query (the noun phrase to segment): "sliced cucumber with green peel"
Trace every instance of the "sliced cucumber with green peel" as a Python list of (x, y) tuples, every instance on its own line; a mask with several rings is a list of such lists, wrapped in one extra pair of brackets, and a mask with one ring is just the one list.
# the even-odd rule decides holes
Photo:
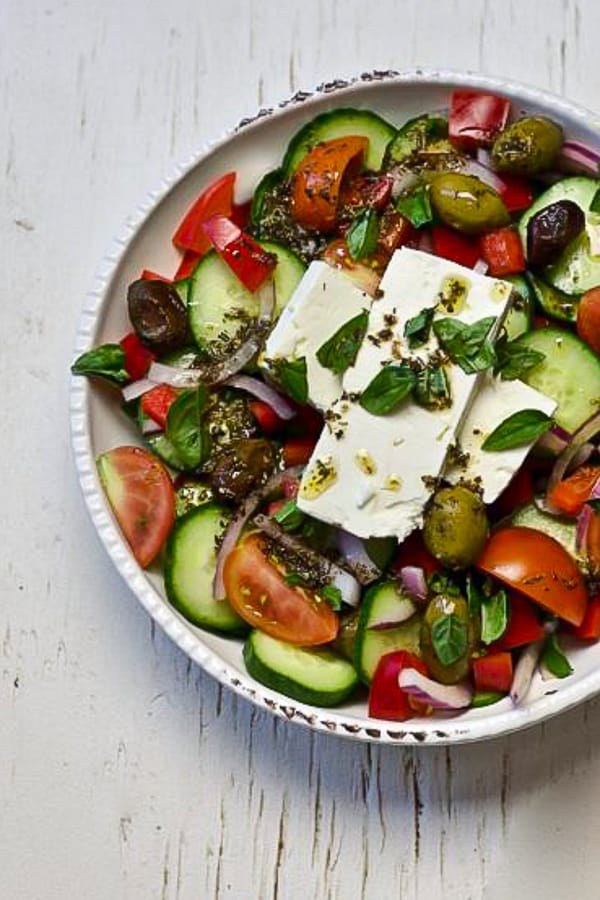
[(187, 306), (191, 284), (192, 277), (190, 275), (189, 277), (173, 282), (173, 286), (177, 291), (183, 303)]
[(406, 163), (422, 154), (430, 154), (434, 157), (445, 158), (449, 155), (456, 156), (458, 152), (454, 146), (448, 141), (448, 120), (438, 115), (431, 115), (427, 114), (416, 117), (406, 122), (399, 130), (387, 147), (385, 157), (386, 165), (394, 165)]
[(368, 138), (369, 146), (365, 160), (366, 167), (371, 170), (380, 170), (387, 146), (396, 134), (396, 129), (379, 115), (366, 110), (348, 108), (322, 113), (310, 121), (292, 138), (285, 155), (282, 166), (286, 177), (291, 177), (306, 154), (318, 144), (332, 139), (350, 136), (362, 136)]
[(562, 321), (572, 322), (576, 320), (579, 301), (579, 297), (567, 294), (534, 275), (528, 272), (528, 277), (538, 303), (544, 313), (549, 316)]
[[(201, 349), (219, 355), (238, 334), (243, 323), (256, 318), (259, 311), (259, 299), (257, 294), (248, 291), (218, 254), (212, 251), (201, 260), (193, 275), (188, 304), (188, 314), (192, 333), (196, 342)], [(273, 274), (276, 298), (275, 316), (285, 307), (305, 271), (304, 263), (288, 249), (274, 243), (262, 242), (263, 248), (277, 257), (277, 264)]]
[(544, 328), (529, 332), (519, 338), (517, 342), (545, 354), (545, 360), (537, 365), (523, 376), (523, 380), (532, 387), (556, 401), (558, 405), (553, 417), (559, 426), (572, 433), (600, 408), (600, 360), (588, 346), (571, 332), (550, 328)]
[(530, 330), (533, 318), (534, 297), (532, 289), (526, 279), (520, 275), (512, 275), (503, 279), (512, 283), (516, 294), (518, 295), (516, 300), (509, 310), (504, 321), (504, 328), (510, 341), (515, 339)]
[(298, 647), (276, 639), (256, 629), (249, 636), (244, 647), (244, 660), (249, 674), (256, 680), (268, 687), (300, 702), (323, 707), (339, 706), (355, 689), (359, 681), (354, 668), (349, 662), (328, 649)]
[(179, 457), (175, 449), (163, 431), (145, 434), (143, 431), (145, 424), (151, 421), (150, 417), (146, 415), (142, 407), (141, 402), (139, 402), (137, 408), (137, 423), (147, 447), (154, 453), (167, 465), (171, 468), (177, 471), (184, 471), (185, 467), (182, 461)]
[(600, 255), (592, 255), (590, 241), (590, 231), (599, 229), (600, 217), (597, 213), (590, 212), (590, 206), (600, 186), (600, 182), (594, 179), (585, 177), (569, 177), (556, 183), (538, 197), (532, 205), (522, 216), (519, 223), (519, 229), (523, 245), (527, 247), (527, 225), (532, 216), (554, 203), (564, 200), (569, 200), (577, 204), (586, 216), (586, 231), (570, 244), (557, 262), (543, 271), (544, 280), (560, 291), (570, 295), (579, 295), (593, 287), (600, 285)]
[(255, 227), (259, 227), (263, 216), (265, 197), (269, 193), (284, 180), (284, 174), (282, 169), (276, 169), (265, 174), (255, 189), (252, 199), (250, 217), (251, 222)]
[[(355, 641), (354, 658), (355, 666), (361, 679), (369, 685), (373, 677), (378, 663), (382, 656), (393, 651), (406, 650), (420, 657), (420, 641), (421, 619), (412, 602), (399, 588), (395, 582), (387, 581), (375, 585), (368, 590), (361, 605)], [(400, 620), (400, 624), (395, 626), (392, 624)]]
[(510, 518), (511, 525), (528, 527), (544, 533), (558, 541), (572, 556), (577, 557), (575, 547), (576, 525), (573, 519), (554, 516), (539, 510), (533, 502), (523, 506), (516, 510)]
[(234, 611), (226, 600), (217, 601), (213, 597), (213, 581), (216, 564), (216, 546), (226, 524), (227, 514), (223, 508), (212, 502), (189, 512), (177, 521), (168, 538), (165, 554), (165, 588), (169, 602), (190, 622), (204, 629), (219, 632), (246, 633), (248, 626)]

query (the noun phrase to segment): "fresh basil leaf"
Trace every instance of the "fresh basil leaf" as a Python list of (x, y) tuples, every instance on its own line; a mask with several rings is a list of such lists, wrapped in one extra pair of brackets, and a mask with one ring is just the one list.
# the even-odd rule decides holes
[(566, 677), (572, 673), (573, 669), (564, 653), (558, 644), (558, 640), (556, 634), (550, 634), (546, 642), (541, 657), (541, 663), (551, 674), (558, 678), (562, 678)]
[(600, 213), (600, 188), (598, 188), (593, 198), (589, 208), (591, 212)]
[(273, 361), (272, 365), (275, 377), (281, 387), (289, 397), (299, 403), (306, 403), (308, 398), (308, 389), (306, 359), (302, 357), (294, 360), (286, 360), (282, 359)]
[(504, 380), (514, 380), (522, 378), (529, 371), (545, 360), (545, 354), (541, 352), (525, 346), (516, 341), (501, 340), (495, 346), (497, 360), (493, 372)]
[(434, 651), (441, 664), (445, 666), (450, 666), (463, 656), (467, 650), (467, 624), (454, 613), (450, 613), (435, 620), (431, 627), (431, 638)]
[(460, 596), (462, 592), (460, 585), (456, 583), (452, 576), (439, 572), (433, 572), (428, 581), (428, 586), (431, 592), (437, 594), (445, 594), (449, 596)]
[(414, 349), (425, 344), (428, 340), (435, 311), (435, 307), (423, 308), (416, 316), (406, 321), (404, 329), (404, 335), (407, 340), (410, 349)]
[(466, 579), (466, 594), (468, 607), (470, 615), (475, 616), (480, 616), (483, 599), (483, 593), (480, 588), (473, 573), (469, 572)]
[(343, 600), (341, 590), (333, 584), (328, 584), (318, 590), (319, 595), (336, 611), (340, 611)]
[(505, 590), (500, 590), (490, 597), (482, 596), (481, 601), (481, 639), (483, 643), (487, 645), (500, 638), (506, 630), (508, 623), (508, 598)]
[(549, 429), (553, 420), (543, 412), (533, 409), (526, 409), (513, 414), (500, 423), (483, 442), (482, 449), (489, 452), (501, 451), (525, 445), (534, 441)]
[(418, 229), (432, 221), (433, 217), (432, 212), (428, 189), (425, 186), (421, 185), (408, 195), (400, 197), (396, 203), (396, 207), (397, 211), (410, 221), (413, 226)]
[(346, 234), (346, 241), (350, 255), (356, 261), (373, 254), (376, 248), (379, 235), (379, 222), (377, 214), (374, 209), (366, 209), (357, 216)]
[(130, 377), (125, 368), (125, 354), (120, 344), (107, 343), (83, 354), (71, 365), (71, 372), (77, 375), (94, 376), (101, 377), (115, 384), (122, 385), (130, 381)]
[(507, 695), (502, 693), (493, 691), (479, 691), (473, 694), (471, 705), (470, 703), (471, 708), (479, 708), (488, 706), (496, 703), (503, 699)]
[(496, 321), (496, 317), (485, 317), (470, 325), (466, 324), (455, 318), (446, 317), (439, 319), (433, 323), (433, 330), (441, 346), (448, 354), (454, 362), (458, 365), (468, 374), (486, 370), (495, 364), (496, 358), (494, 348), (489, 335)]
[(306, 581), (299, 573), (295, 572), (290, 572), (284, 575), (284, 580), (287, 585), (292, 586), (301, 586), (306, 585)]
[(403, 363), (398, 365), (387, 365), (381, 369), (362, 393), (359, 402), (363, 408), (374, 415), (385, 415), (393, 411), (412, 391), (416, 382), (416, 376), (412, 369)]
[(369, 313), (365, 310), (341, 326), (318, 350), (316, 354), (317, 359), (322, 366), (330, 370), (335, 374), (339, 375), (345, 372), (347, 368), (353, 365), (365, 335), (368, 323)]
[(167, 439), (172, 445), (178, 457), (186, 468), (197, 468), (207, 456), (209, 448), (207, 437), (201, 421), (201, 414), (206, 404), (208, 393), (206, 387), (200, 386), (198, 388), (182, 392), (170, 406), (167, 415), (165, 433)]
[(591, 499), (586, 501), (585, 505), (589, 506), (596, 514), (600, 514), (600, 499)]
[(415, 400), (419, 405), (431, 410), (448, 408), (452, 401), (450, 387), (446, 372), (442, 365), (430, 364), (417, 372), (414, 396)]
[(295, 500), (291, 499), (284, 504), (275, 514), (274, 518), (286, 531), (293, 531), (297, 529), (304, 523), (305, 515), (298, 507)]

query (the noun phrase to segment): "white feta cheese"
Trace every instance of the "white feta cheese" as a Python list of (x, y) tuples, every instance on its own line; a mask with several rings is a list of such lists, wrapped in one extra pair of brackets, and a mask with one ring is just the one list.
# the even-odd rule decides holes
[(265, 360), (292, 359), (306, 358), (308, 398), (311, 404), (324, 411), (341, 395), (342, 377), (322, 366), (317, 359), (316, 353), (323, 344), (338, 331), (340, 327), (363, 311), (371, 309), (372, 297), (359, 290), (343, 272), (320, 261), (314, 261), (310, 265), (267, 340), (265, 351)]
[(443, 476), (454, 485), (461, 480), (467, 482), (478, 481), (483, 490), (483, 498), (486, 503), (492, 503), (510, 482), (524, 461), (534, 442), (524, 446), (497, 452), (483, 451), (482, 445), (486, 438), (508, 417), (522, 410), (535, 409), (552, 416), (557, 404), (551, 399), (518, 380), (503, 381), (487, 371), (478, 392), (460, 430), (457, 443), (460, 450), (466, 457), (464, 466), (451, 461)]
[[(302, 480), (298, 501), (299, 507), (314, 517), (342, 527), (360, 537), (395, 535), (400, 541), (422, 523), (423, 509), (429, 496), (431, 483), (442, 471), (449, 445), (454, 442), (482, 375), (467, 375), (459, 366), (449, 363), (445, 366), (453, 401), (449, 408), (430, 412), (409, 398), (396, 411), (384, 416), (371, 415), (356, 402), (356, 396), (369, 384), (385, 363), (408, 357), (427, 359), (439, 348), (433, 335), (424, 347), (411, 351), (404, 336), (404, 324), (427, 307), (436, 307), (436, 317), (452, 316), (469, 325), (487, 316), (497, 316), (494, 335), (498, 331), (508, 307), (512, 286), (434, 256), (404, 248), (394, 254), (380, 285), (383, 294), (371, 307), (368, 330), (354, 365), (343, 376), (344, 393), (331, 407), (325, 427)], [(366, 477), (364, 470), (357, 462), (365, 452), (370, 454), (372, 474)]]

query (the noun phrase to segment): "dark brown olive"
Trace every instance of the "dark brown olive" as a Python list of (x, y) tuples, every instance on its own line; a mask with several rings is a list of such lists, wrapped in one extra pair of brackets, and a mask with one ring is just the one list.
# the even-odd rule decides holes
[(190, 342), (187, 311), (177, 291), (171, 284), (157, 280), (138, 279), (129, 286), (127, 299), (130, 320), (137, 335), (146, 345), (161, 352), (178, 349)]
[(211, 486), (216, 499), (223, 501), (241, 501), (254, 489), (266, 481), (275, 468), (276, 462), (276, 454), (272, 443), (262, 439), (242, 439), (231, 443), (218, 454), (211, 476)]
[(555, 263), (569, 243), (575, 239), (585, 228), (585, 215), (577, 204), (569, 200), (561, 200), (546, 207), (532, 217), (527, 223), (527, 253), (529, 264), (533, 267), (542, 267)]

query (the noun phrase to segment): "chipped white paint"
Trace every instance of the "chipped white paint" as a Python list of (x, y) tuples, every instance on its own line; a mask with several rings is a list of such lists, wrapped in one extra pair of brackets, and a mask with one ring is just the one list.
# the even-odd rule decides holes
[(0, 636), (0, 822), (1, 896), (16, 900), (62, 900), (66, 897), (179, 900), (395, 897), (491, 900), (525, 896), (596, 898), (600, 872), (593, 838), (598, 826), (595, 797), (600, 787), (600, 703), (595, 702), (525, 734), (478, 746), (420, 750), (356, 745), (288, 726), (222, 689), (196, 669), (151, 623), (121, 582), (89, 524), (69, 460), (65, 377), (80, 300), (108, 239), (152, 184), (200, 143), (255, 108), (325, 79), (368, 69), (421, 65), (481, 69), (553, 89), (597, 109), (596, 64), (600, 11), (595, 0), (473, 0), (287, 1), (127, 0), (4, 0), (0, 5), (0, 236), (2, 271), (3, 493)]

